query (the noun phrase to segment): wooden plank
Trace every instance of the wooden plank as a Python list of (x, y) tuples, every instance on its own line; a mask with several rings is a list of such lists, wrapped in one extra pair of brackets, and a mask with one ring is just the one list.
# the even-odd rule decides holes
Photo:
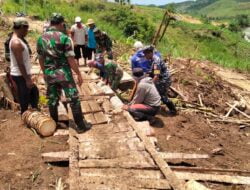
[[(82, 134), (78, 134), (78, 138), (79, 142), (85, 142), (100, 141), (104, 141), (108, 139), (111, 139), (111, 141), (119, 141), (121, 139), (125, 139), (132, 138), (136, 137), (136, 133), (133, 131), (128, 131), (130, 132), (119, 133), (115, 133), (111, 135), (108, 133), (104, 134), (100, 133), (89, 133), (87, 132)], [(89, 132), (91, 132), (90, 130)]]
[(171, 169), (175, 171), (183, 171), (194, 172), (198, 172), (205, 173), (203, 172), (209, 173), (214, 172), (218, 174), (218, 173), (222, 174), (223, 173), (237, 174), (240, 175), (238, 174), (250, 175), (250, 171), (244, 170), (230, 169), (214, 168), (210, 168), (196, 167), (192, 167), (176, 166), (171, 166)]
[(188, 181), (185, 185), (185, 190), (210, 190), (208, 188), (201, 184), (193, 180)]
[(160, 152), (160, 156), (164, 159), (205, 159), (210, 158), (210, 156), (206, 154), (194, 154), (178, 153), (170, 153)]
[(94, 125), (95, 123), (96, 125), (96, 121), (93, 114), (91, 113), (89, 114), (84, 115), (84, 117), (87, 121), (88, 122), (89, 122)]
[(89, 113), (93, 112), (92, 111), (88, 103), (88, 101), (82, 101), (81, 104), (82, 111), (84, 114)]
[(102, 160), (96, 159), (80, 160), (79, 163), (79, 167), (82, 168), (117, 168), (136, 169), (155, 169), (159, 168), (157, 167), (152, 159), (149, 154), (145, 151), (137, 152), (139, 151), (133, 151), (133, 152), (126, 156), (112, 159), (100, 159)]
[(108, 118), (105, 116), (103, 112), (96, 112), (98, 113), (94, 113), (94, 117), (96, 121), (96, 124), (100, 124), (107, 123), (108, 122)]
[(130, 126), (126, 123), (122, 122), (119, 122), (118, 125), (115, 126), (119, 129), (120, 132), (125, 132), (134, 130), (130, 127), (132, 126)]
[[(128, 190), (139, 189), (160, 189), (169, 190), (171, 189), (167, 180), (161, 179), (147, 179), (147, 180), (139, 178), (133, 178), (129, 177), (125, 178), (126, 179), (120, 177), (110, 178), (104, 177), (106, 178), (100, 177), (90, 177), (81, 176), (80, 179), (80, 183), (83, 188), (87, 183), (86, 187), (90, 186), (88, 185), (94, 185), (89, 189), (97, 189), (95, 185), (104, 185), (109, 188), (103, 188), (105, 189), (114, 190), (112, 189), (118, 190), (123, 189), (121, 190), (125, 190), (130, 189)], [(126, 186), (127, 184), (127, 188)]]
[(111, 112), (113, 109), (111, 104), (109, 100), (108, 99), (104, 99), (102, 106), (105, 113), (111, 113)]
[[(130, 139), (121, 139), (117, 141), (118, 140), (107, 139), (103, 141), (99, 142), (94, 141), (92, 142), (84, 142), (80, 143), (80, 150), (79, 154), (81, 159), (87, 159), (85, 158), (94, 159), (108, 159), (115, 158), (128, 155), (130, 151), (138, 150), (139, 149), (143, 150), (143, 143), (141, 142), (132, 141), (130, 140), (137, 139), (139, 138), (132, 138)], [(129, 142), (132, 145), (128, 145)]]
[(78, 164), (79, 146), (77, 139), (74, 137), (75, 133), (75, 131), (74, 130), (70, 128), (69, 131), (70, 132), (69, 139), (70, 156), (69, 159), (69, 184), (70, 190), (79, 190), (80, 188), (79, 184), (80, 172)]
[(83, 96), (90, 96), (91, 94), (90, 90), (88, 86), (88, 83), (84, 83), (84, 85), (83, 83), (81, 87)]
[(101, 107), (99, 105), (95, 100), (91, 100), (89, 101), (88, 102), (89, 106), (91, 109), (91, 110), (93, 113), (96, 112), (102, 111)]
[(174, 172), (173, 172), (165, 161), (161, 158), (159, 154), (156, 150), (152, 143), (150, 142), (149, 138), (145, 136), (143, 132), (141, 130), (139, 125), (138, 124), (127, 111), (123, 111), (124, 115), (127, 119), (130, 125), (133, 127), (137, 134), (144, 143), (146, 149), (150, 154), (153, 158), (163, 174), (168, 181), (171, 187), (176, 190), (184, 190), (184, 181), (177, 178), (177, 177)]
[(104, 95), (104, 94), (100, 88), (99, 90), (94, 82), (90, 82), (89, 84), (88, 82), (88, 86), (90, 90), (90, 94), (93, 95)]
[(60, 129), (56, 130), (56, 132), (52, 135), (55, 136), (65, 136), (69, 135), (69, 130), (67, 129)]
[(131, 169), (113, 168), (89, 168), (91, 169), (86, 168), (82, 169), (81, 167), (80, 171), (80, 175), (86, 177), (94, 177), (113, 178), (119, 177), (122, 178), (132, 178), (136, 179), (139, 178), (147, 180), (148, 179), (162, 179), (163, 177), (162, 173), (158, 170), (153, 170), (135, 169)]
[(69, 160), (70, 152), (68, 151), (64, 151), (60, 152), (56, 152), (42, 153), (42, 158), (44, 161), (45, 162), (56, 162), (63, 161), (67, 161)]
[(236, 176), (223, 175), (209, 174), (196, 173), (186, 172), (175, 172), (176, 176), (181, 179), (186, 180), (206, 181), (217, 182), (233, 184), (250, 185), (250, 177)]

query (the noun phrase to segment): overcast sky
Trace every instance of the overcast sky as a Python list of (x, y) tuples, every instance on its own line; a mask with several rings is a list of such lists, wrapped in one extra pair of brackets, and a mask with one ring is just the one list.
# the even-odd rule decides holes
[(131, 0), (131, 3), (134, 4), (142, 4), (146, 5), (149, 4), (162, 5), (174, 2), (182, 2), (187, 0)]

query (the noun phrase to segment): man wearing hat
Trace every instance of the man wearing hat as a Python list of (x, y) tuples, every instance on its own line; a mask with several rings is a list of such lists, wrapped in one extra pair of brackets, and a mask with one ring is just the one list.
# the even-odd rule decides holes
[(151, 77), (147, 77), (144, 73), (142, 68), (134, 68), (132, 72), (133, 72), (133, 78), (135, 79), (136, 83), (136, 91), (134, 96), (132, 100), (128, 105), (124, 105), (122, 109), (126, 110), (138, 121), (148, 120), (151, 124), (153, 124), (154, 118), (160, 107), (161, 103), (161, 98), (157, 90)]
[(101, 53), (107, 53), (108, 57), (108, 59), (113, 59), (112, 48), (112, 41), (109, 36), (108, 36), (106, 32), (104, 32), (97, 28), (95, 28), (94, 31), (97, 47), (96, 48), (96, 52)]
[(38, 108), (39, 93), (38, 89), (33, 82), (31, 76), (31, 69), (32, 65), (31, 64), (30, 57), (31, 51), (27, 42), (24, 38), (27, 35), (29, 26), (28, 22), (24, 17), (19, 17), (14, 20), (13, 27), (14, 32), (13, 33), (11, 39), (9, 43), (10, 55), (10, 73), (11, 77), (16, 84), (18, 93), (18, 97), (21, 109), (21, 114), (28, 109), (29, 104), (31, 104), (32, 108)]
[(81, 87), (83, 80), (77, 64), (76, 63), (74, 57), (75, 56), (71, 42), (69, 37), (64, 33), (65, 29), (64, 22), (64, 18), (61, 14), (57, 13), (53, 13), (51, 20), (51, 26), (48, 31), (42, 34), (39, 38), (37, 42), (37, 50), (39, 57), (39, 62), (43, 71), (47, 85), (47, 91), (49, 110), (51, 117), (58, 123), (58, 108), (57, 110), (61, 90), (63, 89), (65, 93), (67, 99), (70, 104), (75, 123), (77, 124), (76, 130), (79, 134), (87, 130), (92, 126), (84, 120), (76, 86), (75, 82), (72, 75), (72, 69), (76, 74), (78, 79), (78, 83)]
[(150, 45), (143, 48), (142, 51), (146, 60), (149, 61), (150, 70), (148, 73), (150, 77), (152, 77), (158, 91), (161, 97), (162, 102), (167, 106), (169, 110), (168, 114), (171, 116), (173, 116), (177, 114), (177, 111), (174, 104), (173, 103), (167, 96), (167, 91), (171, 84), (170, 74), (169, 73), (166, 64), (162, 59), (160, 55), (157, 54), (154, 47)]
[(86, 45), (87, 41), (87, 30), (86, 26), (81, 23), (81, 19), (78, 15), (75, 19), (75, 23), (71, 28), (71, 34), (73, 41), (74, 45), (75, 59), (77, 60), (78, 66), (79, 64), (79, 60), (83, 55), (85, 65), (86, 65), (87, 53)]
[(96, 28), (94, 20), (90, 18), (91, 19), (88, 19), (86, 24), (89, 28), (88, 29), (88, 37), (87, 52), (88, 56), (87, 54), (88, 60), (90, 60), (92, 59), (92, 54), (96, 52), (96, 41), (94, 33), (94, 29)]

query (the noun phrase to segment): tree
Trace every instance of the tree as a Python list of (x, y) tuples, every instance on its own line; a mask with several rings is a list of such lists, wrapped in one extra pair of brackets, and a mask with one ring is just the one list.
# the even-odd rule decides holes
[(128, 3), (126, 4), (130, 4), (130, 0), (115, 0), (115, 2), (120, 3), (122, 5)]

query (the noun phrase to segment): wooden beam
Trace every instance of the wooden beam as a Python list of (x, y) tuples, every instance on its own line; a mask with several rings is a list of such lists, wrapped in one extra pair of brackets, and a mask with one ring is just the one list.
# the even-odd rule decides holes
[(126, 111), (123, 111), (124, 115), (127, 119), (129, 124), (133, 127), (139, 137), (144, 143), (146, 149), (153, 158), (161, 171), (164, 175), (164, 176), (167, 180), (172, 188), (176, 190), (184, 190), (184, 181), (178, 179), (174, 172), (173, 172), (165, 161), (164, 161), (156, 150), (152, 143), (150, 142), (149, 138), (145, 136), (145, 134), (141, 131), (140, 127), (139, 122), (136, 122), (130, 114)]
[(194, 154), (178, 153), (169, 153), (161, 152), (160, 155), (163, 159), (205, 159), (210, 158), (210, 156), (206, 154)]
[(45, 163), (46, 162), (54, 162), (67, 161), (69, 160), (70, 152), (68, 151), (63, 151), (61, 152), (56, 152), (42, 153), (42, 157)]
[(250, 177), (236, 176), (223, 175), (209, 174), (196, 173), (186, 172), (175, 172), (176, 176), (181, 179), (184, 180), (188, 180), (205, 181), (218, 182), (222, 183), (237, 184), (246, 185), (250, 185)]

